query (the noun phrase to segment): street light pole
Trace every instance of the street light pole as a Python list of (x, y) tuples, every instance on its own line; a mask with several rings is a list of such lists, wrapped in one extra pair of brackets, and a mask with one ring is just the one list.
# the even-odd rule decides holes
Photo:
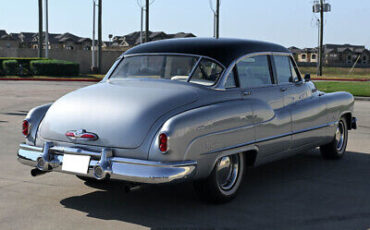
[(38, 0), (39, 19), (39, 28), (38, 45), (38, 57), (42, 58), (42, 48), (43, 42), (42, 43), (43, 38), (42, 40), (43, 26), (43, 19), (42, 0)]
[(146, 16), (145, 20), (146, 19), (145, 38), (145, 42), (149, 42), (149, 0), (146, 0)]
[(98, 7), (98, 73), (101, 73), (102, 69), (102, 0), (99, 0), (98, 3), (99, 4)]
[(95, 73), (96, 64), (95, 61), (95, 44), (96, 46), (95, 41), (95, 12), (96, 4), (95, 0), (93, 0), (93, 22), (92, 39), (92, 46), (91, 51), (92, 51), (91, 55), (92, 59), (91, 70)]
[(45, 21), (46, 25), (45, 23), (46, 28), (45, 35), (45, 57), (48, 58), (49, 58), (49, 44), (48, 27), (48, 0), (45, 0)]

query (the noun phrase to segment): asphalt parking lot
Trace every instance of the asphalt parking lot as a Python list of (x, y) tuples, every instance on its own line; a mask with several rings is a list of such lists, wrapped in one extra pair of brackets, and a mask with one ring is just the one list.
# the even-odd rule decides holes
[(51, 102), (66, 93), (91, 83), (63, 82), (34, 82), (0, 81), (0, 229), (140, 229), (144, 228), (209, 229), (237, 228), (250, 229), (370, 229), (370, 102), (356, 100), (355, 113), (359, 120), (359, 129), (350, 132), (346, 156), (340, 161), (330, 161), (322, 160), (318, 151), (313, 150), (303, 154), (249, 170), (238, 197), (230, 203), (222, 205), (210, 205), (202, 203), (197, 199), (190, 183), (159, 186), (144, 186), (127, 194), (120, 186), (112, 186), (108, 189), (98, 184), (88, 186), (74, 176), (55, 173), (51, 173), (34, 178), (30, 174), (30, 168), (17, 162), (16, 155), (19, 143), (23, 141), (21, 133), (21, 122), (29, 109), (41, 104)]

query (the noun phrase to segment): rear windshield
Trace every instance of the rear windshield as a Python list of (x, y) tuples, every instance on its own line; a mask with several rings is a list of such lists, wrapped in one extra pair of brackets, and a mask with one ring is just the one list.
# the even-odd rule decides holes
[(217, 81), (223, 70), (221, 66), (213, 61), (205, 58), (198, 62), (200, 57), (173, 55), (140, 55), (138, 56), (129, 56), (124, 58), (114, 71), (110, 77), (110, 79), (139, 78), (162, 79), (184, 81), (209, 86), (214, 85)]

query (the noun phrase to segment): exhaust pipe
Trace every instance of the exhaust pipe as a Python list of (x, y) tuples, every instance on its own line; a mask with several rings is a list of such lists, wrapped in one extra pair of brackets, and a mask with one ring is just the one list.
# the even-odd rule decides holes
[(46, 171), (42, 171), (37, 168), (35, 168), (30, 171), (30, 172), (33, 177), (34, 177), (45, 174), (46, 173), (48, 172)]

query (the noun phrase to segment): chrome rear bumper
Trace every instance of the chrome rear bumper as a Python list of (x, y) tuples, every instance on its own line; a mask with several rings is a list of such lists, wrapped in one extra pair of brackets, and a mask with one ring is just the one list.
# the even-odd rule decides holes
[[(25, 144), (21, 144), (18, 153), (18, 160), (23, 164), (35, 167), (44, 172), (53, 171), (78, 175), (81, 175), (98, 179), (103, 179), (108, 178), (133, 182), (154, 184), (171, 182), (186, 179), (191, 177), (194, 175), (197, 163), (194, 161), (170, 162), (161, 162), (142, 160), (132, 159), (128, 158), (114, 157), (111, 150), (104, 148), (99, 152), (94, 152), (76, 148), (69, 147), (55, 146), (50, 142), (46, 142), (43, 147), (32, 146)], [(68, 172), (62, 170), (63, 158), (64, 154), (81, 155), (87, 155), (91, 157), (87, 174), (81, 174)]]

